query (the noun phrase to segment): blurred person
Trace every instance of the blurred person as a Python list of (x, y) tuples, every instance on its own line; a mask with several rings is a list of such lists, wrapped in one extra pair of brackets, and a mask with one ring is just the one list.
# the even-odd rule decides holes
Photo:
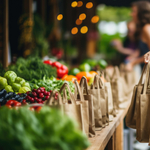
[(124, 41), (122, 45), (122, 42), (121, 41), (116, 39), (112, 41), (112, 44), (116, 50), (126, 56), (125, 57), (124, 63), (126, 63), (126, 64), (134, 59), (139, 56), (139, 50), (137, 49), (138, 45), (136, 40), (135, 39), (135, 35), (134, 37), (136, 30), (136, 24), (132, 21), (128, 22), (127, 25), (128, 31), (127, 36)]
[(131, 6), (132, 11), (131, 15), (133, 19), (137, 26), (137, 30), (135, 34), (135, 39), (136, 37), (139, 41), (139, 44), (138, 49), (139, 47), (140, 56), (136, 59), (132, 60), (131, 62), (127, 64), (127, 70), (132, 70), (133, 66), (137, 64), (141, 63), (142, 69), (144, 65), (144, 62), (148, 62), (150, 59), (150, 51), (149, 53), (150, 47), (150, 2), (146, 1), (136, 1), (138, 2), (133, 2)]

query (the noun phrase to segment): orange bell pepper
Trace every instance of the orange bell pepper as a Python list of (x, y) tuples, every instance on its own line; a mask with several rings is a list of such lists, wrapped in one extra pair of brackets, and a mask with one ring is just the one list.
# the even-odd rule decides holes
[(93, 76), (88, 72), (79, 72), (76, 76), (78, 80), (82, 80), (81, 79), (84, 75), (87, 79), (87, 81)]
[(62, 80), (70, 81), (74, 82), (75, 79), (77, 79), (75, 76), (71, 75), (66, 75), (64, 76), (63, 76)]

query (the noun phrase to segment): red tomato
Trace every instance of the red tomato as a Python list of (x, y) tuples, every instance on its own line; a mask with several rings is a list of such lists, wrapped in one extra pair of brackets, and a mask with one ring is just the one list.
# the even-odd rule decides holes
[(21, 103), (16, 101), (16, 103), (15, 101), (13, 105), (16, 106), (21, 106)]
[(21, 103), (15, 100), (9, 100), (10, 101), (7, 101), (6, 105), (9, 106), (7, 105), (14, 106), (21, 106)]
[(57, 69), (61, 68), (62, 64), (58, 62), (53, 62), (52, 65), (54, 67), (59, 68)]
[(15, 101), (16, 102), (18, 102), (14, 100), (10, 100), (8, 101), (7, 101), (6, 105), (13, 105)]
[(44, 63), (47, 64), (52, 65), (53, 62), (50, 60), (45, 60)]

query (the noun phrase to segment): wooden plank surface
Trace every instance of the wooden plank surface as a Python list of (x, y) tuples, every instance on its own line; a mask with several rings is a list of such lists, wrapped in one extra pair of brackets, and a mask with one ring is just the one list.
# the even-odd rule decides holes
[[(97, 134), (96, 137), (92, 138), (89, 138), (89, 140), (91, 144), (91, 146), (86, 150), (104, 150), (106, 146), (109, 142), (109, 141), (113, 135), (119, 125), (120, 129), (122, 128), (120, 127), (123, 126), (123, 120), (128, 110), (130, 103), (131, 102), (126, 102), (122, 104), (124, 107), (124, 109), (120, 109), (118, 112), (117, 116), (114, 119), (113, 117), (113, 121), (109, 123), (109, 126), (107, 126), (103, 129), (101, 131), (97, 131), (96, 134)], [(118, 131), (116, 134), (117, 138), (119, 135)], [(122, 144), (121, 142), (120, 147), (122, 147), (123, 143)], [(116, 140), (116, 137), (114, 137), (115, 139), (113, 140)], [(123, 142), (122, 139), (121, 141)], [(121, 150), (120, 148), (119, 150)], [(121, 122), (121, 125), (120, 124)], [(119, 132), (119, 129), (118, 130)]]

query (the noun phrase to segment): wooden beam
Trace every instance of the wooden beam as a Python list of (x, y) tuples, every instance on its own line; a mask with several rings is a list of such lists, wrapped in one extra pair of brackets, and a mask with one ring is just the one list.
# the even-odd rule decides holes
[(3, 0), (4, 2), (4, 25), (3, 23), (4, 27), (3, 25), (4, 31), (4, 45), (3, 49), (4, 53), (3, 51), (4, 58), (3, 61), (4, 67), (8, 67), (8, 38), (9, 40), (8, 35), (8, 0)]
[(23, 7), (24, 13), (30, 14), (29, 15), (29, 16), (32, 21), (33, 17), (33, 13), (32, 8), (33, 0), (24, 0), (23, 3)]

